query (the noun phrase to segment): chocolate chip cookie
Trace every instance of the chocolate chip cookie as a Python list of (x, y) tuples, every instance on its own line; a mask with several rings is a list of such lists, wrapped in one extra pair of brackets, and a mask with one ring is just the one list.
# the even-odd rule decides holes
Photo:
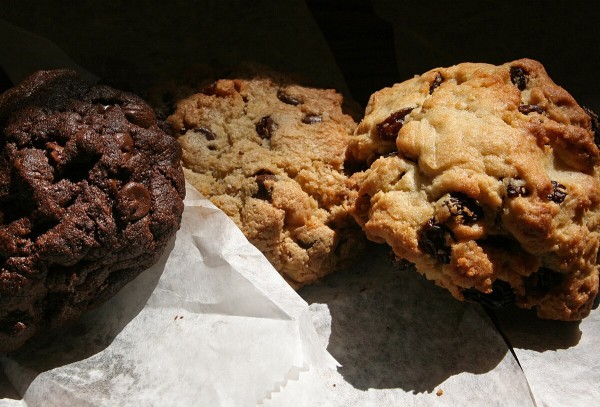
[(183, 174), (180, 165), (181, 149), (175, 138), (165, 133), (150, 107), (137, 96), (99, 85), (91, 86), (80, 80), (74, 72), (63, 70), (38, 72), (0, 96), (0, 352), (12, 351), (40, 332), (62, 326), (110, 297), (139, 273), (157, 260), (180, 225), (185, 189)]
[(263, 252), (278, 271), (295, 287), (312, 282), (329, 273), (347, 267), (360, 257), (367, 239), (348, 213), (347, 203), (352, 191), (349, 178), (344, 173), (344, 160), (348, 142), (356, 125), (352, 118), (342, 112), (342, 97), (334, 91), (304, 87), (266, 78), (218, 80), (203, 91), (179, 102), (175, 112), (168, 120), (174, 130), (181, 133), (179, 140), (183, 148), (183, 163), (185, 176), (197, 189), (234, 220), (250, 241)]
[(598, 269), (597, 260), (600, 232), (599, 132), (597, 116), (588, 109), (579, 106), (571, 95), (552, 81), (541, 64), (528, 58), (496, 66), (476, 62), (436, 69), (373, 94), (349, 151), (347, 165), (359, 170), (354, 175), (360, 191), (351, 211), (371, 240), (389, 244), (397, 257), (414, 262), (418, 271), (448, 290), (457, 299), (498, 306), (514, 303), (519, 307), (535, 309), (539, 317), (562, 320), (579, 320), (589, 313), (598, 290)]

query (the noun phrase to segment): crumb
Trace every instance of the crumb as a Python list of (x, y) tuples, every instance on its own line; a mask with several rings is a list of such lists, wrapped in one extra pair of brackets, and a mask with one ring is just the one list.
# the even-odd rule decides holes
[(436, 394), (438, 397), (443, 395), (443, 391), (444, 390), (440, 389), (436, 392)]

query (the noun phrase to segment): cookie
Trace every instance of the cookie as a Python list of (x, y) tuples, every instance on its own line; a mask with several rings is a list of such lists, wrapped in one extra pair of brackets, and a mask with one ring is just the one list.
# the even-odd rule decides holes
[(600, 185), (598, 177), (598, 118), (592, 112), (579, 106), (570, 94), (552, 81), (541, 64), (528, 58), (496, 66), (478, 63), (465, 63), (447, 68), (438, 68), (372, 95), (349, 151), (347, 165), (358, 169), (354, 176), (360, 190), (351, 212), (372, 241), (390, 244), (396, 256), (414, 262), (418, 271), (448, 290), (458, 299), (498, 306), (514, 303), (519, 307), (536, 310), (538, 317), (562, 320), (579, 320), (589, 313), (598, 290), (598, 255), (600, 212)]
[(181, 133), (179, 140), (183, 148), (183, 162), (185, 176), (197, 189), (228, 215), (292, 286), (298, 288), (336, 270), (347, 267), (360, 257), (367, 240), (348, 212), (347, 203), (352, 192), (349, 178), (344, 173), (345, 152), (356, 123), (341, 111), (342, 97), (334, 91), (299, 86), (268, 78), (249, 79), (219, 80), (204, 91), (178, 102), (175, 113), (168, 118), (173, 129)]
[(138, 97), (105, 86), (85, 84), (72, 70), (40, 71), (0, 96), (0, 293), (0, 352), (13, 351), (32, 337), (49, 329), (58, 329), (109, 298), (138, 274), (156, 261), (180, 225), (185, 187), (180, 161), (181, 149), (175, 138), (165, 133), (150, 107)]

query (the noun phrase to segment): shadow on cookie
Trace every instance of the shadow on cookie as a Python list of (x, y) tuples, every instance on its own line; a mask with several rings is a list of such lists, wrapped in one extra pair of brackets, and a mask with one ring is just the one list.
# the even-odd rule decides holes
[(0, 357), (0, 368), (4, 368), (4, 374), (14, 388), (7, 387), (4, 375), (0, 375), (0, 398), (19, 400), (25, 395), (29, 387), (40, 373), (86, 359), (99, 353), (109, 346), (129, 322), (133, 320), (144, 307), (155, 288), (163, 272), (168, 256), (175, 244), (172, 238), (161, 257), (156, 264), (139, 275), (112, 298), (96, 309), (84, 314), (79, 321), (61, 331), (35, 338), (18, 350), (5, 357)]
[[(354, 270), (333, 275), (320, 286), (305, 287), (299, 293), (311, 305), (311, 309), (328, 309), (331, 321), (330, 325), (323, 321), (329, 319), (327, 315), (314, 315), (315, 323), (322, 339), (328, 341), (328, 350), (342, 366), (338, 370), (344, 380), (357, 389), (399, 389), (415, 393), (433, 392), (435, 388), (452, 376), (462, 373), (483, 374), (491, 371), (503, 361), (509, 349), (484, 312), (477, 306), (456, 301), (446, 291), (434, 286), (412, 269), (402, 270), (395, 269), (388, 259), (388, 248), (375, 248), (369, 261)], [(325, 308), (315, 304), (326, 304)]]

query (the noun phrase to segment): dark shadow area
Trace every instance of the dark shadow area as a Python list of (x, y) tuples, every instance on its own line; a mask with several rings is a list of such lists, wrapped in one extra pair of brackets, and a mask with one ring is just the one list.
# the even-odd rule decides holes
[(1, 93), (12, 87), (13, 85), (10, 79), (0, 65), (0, 93)]
[(348, 383), (360, 390), (375, 389), (400, 388), (407, 392), (423, 393), (432, 391), (451, 376), (465, 372), (479, 374), (491, 371), (502, 361), (509, 350), (501, 337), (480, 307), (456, 301), (444, 290), (440, 289), (420, 275), (413, 269), (399, 270), (394, 268), (388, 260), (388, 248), (380, 247), (373, 251), (373, 256), (356, 271), (337, 274), (328, 278), (322, 286), (308, 287), (301, 290), (300, 294), (308, 303), (327, 303), (332, 319), (328, 350), (342, 365), (338, 370)]
[(13, 388), (8, 379), (2, 371), (0, 371), (0, 402), (2, 399), (15, 400), (20, 400), (21, 398), (14, 388)]
[(491, 311), (476, 304), (458, 302), (447, 291), (436, 286), (411, 268), (401, 269), (390, 262), (387, 248), (373, 246), (373, 255), (355, 270), (336, 274), (326, 278), (322, 285), (305, 287), (298, 293), (309, 303), (327, 304), (331, 317), (331, 333), (327, 349), (342, 366), (337, 369), (348, 383), (359, 390), (397, 388), (416, 393), (431, 392), (451, 376), (465, 372), (479, 374), (493, 370), (514, 347), (542, 352), (569, 348), (577, 345), (581, 337), (579, 322), (563, 322), (538, 319), (534, 312), (513, 307)]
[(337, 63), (344, 76), (353, 97), (359, 104), (365, 107), (372, 93), (399, 80), (395, 51), (392, 25), (377, 15), (370, 0), (306, 0), (307, 5), (329, 45)]
[(74, 3), (66, 0), (50, 0), (46, 2), (24, 0), (3, 8), (3, 20), (52, 41), (78, 64), (99, 77), (105, 83), (147, 97), (149, 89), (155, 85), (167, 87), (182, 76), (192, 79), (189, 85), (206, 78), (213, 78), (244, 62), (254, 62), (283, 73), (302, 75), (311, 86), (334, 88), (346, 94), (345, 84), (329, 48), (312, 16), (303, 0), (279, 2), (255, 1), (174, 0), (169, 2), (145, 1), (142, 7), (115, 0), (106, 0), (101, 3), (91, 0), (82, 0)]
[[(29, 341), (25, 346), (6, 356), (10, 364), (14, 364), (24, 370), (22, 375), (18, 373), (13, 377), (14, 372), (9, 371), (4, 363), (4, 372), (0, 371), (0, 398), (6, 398), (21, 399), (36, 376), (42, 372), (88, 358), (100, 352), (110, 345), (127, 324), (137, 316), (144, 307), (158, 283), (166, 264), (169, 254), (173, 248), (175, 239), (173, 238), (166, 247), (165, 252), (156, 264), (139, 275), (112, 298), (97, 308), (83, 315), (79, 321), (63, 330), (52, 332)], [(8, 387), (5, 380), (12, 384), (13, 388)]]
[(596, 79), (596, 74), (600, 69), (600, 55), (597, 51), (600, 40), (600, 8), (595, 0), (578, 1), (575, 8), (572, 3), (548, 0), (531, 2), (515, 1), (476, 1), (472, 0), (413, 2), (390, 0), (307, 0), (308, 5), (330, 46), (356, 100), (364, 106), (369, 94), (384, 87), (403, 81), (434, 68), (449, 66), (463, 62), (483, 62), (498, 64), (526, 57), (541, 61), (553, 80), (572, 94), (578, 102), (597, 112), (600, 108), (600, 83)]
[(581, 321), (568, 322), (548, 320), (544, 320), (537, 317), (534, 311), (520, 309), (513, 306), (504, 309), (491, 311), (490, 316), (505, 339), (510, 346), (516, 348), (533, 350), (537, 352), (552, 351), (569, 348), (577, 345), (581, 339), (582, 333), (579, 327)]

